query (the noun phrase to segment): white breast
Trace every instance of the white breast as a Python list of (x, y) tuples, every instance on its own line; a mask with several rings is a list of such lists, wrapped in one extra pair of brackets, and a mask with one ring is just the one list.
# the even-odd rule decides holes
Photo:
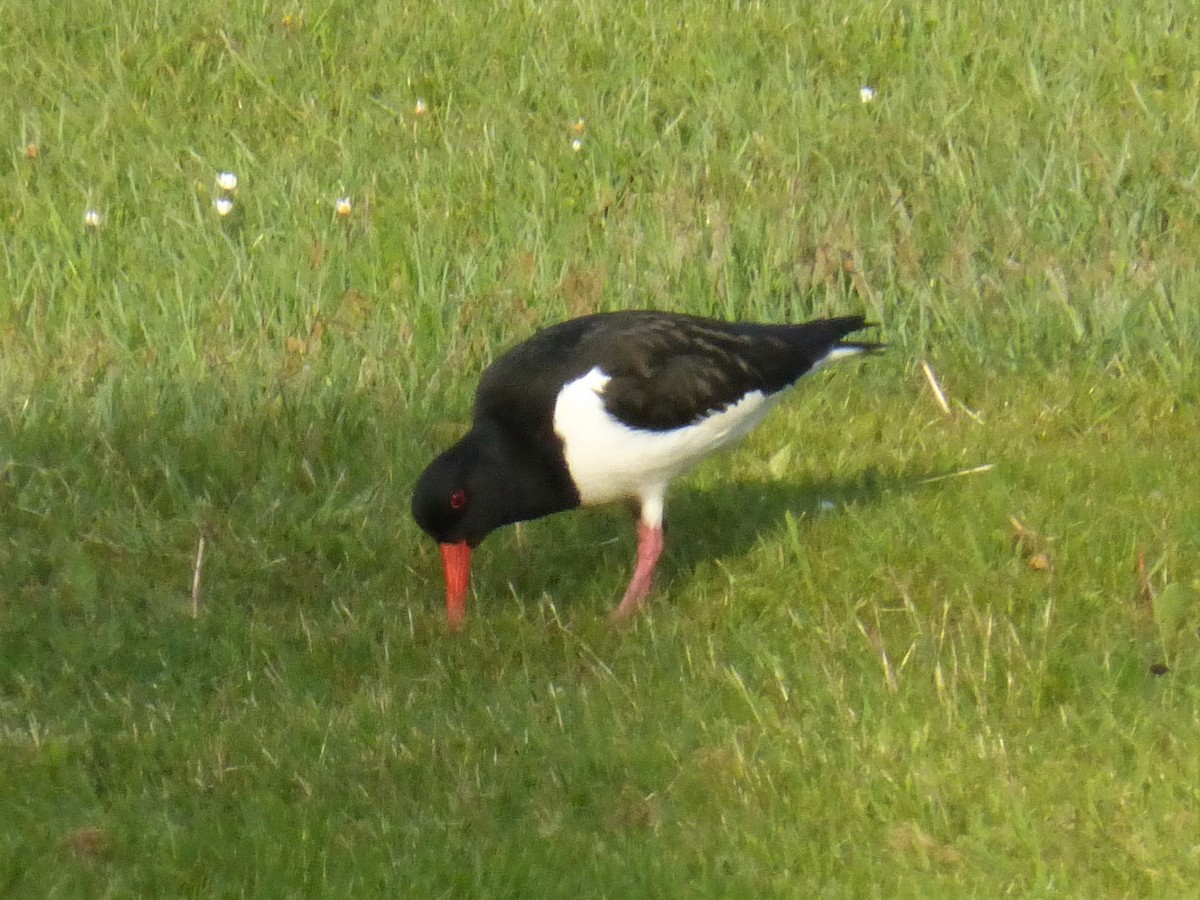
[(566, 463), (584, 505), (594, 505), (632, 497), (641, 500), (644, 520), (659, 518), (668, 482), (708, 455), (739, 440), (764, 418), (781, 394), (766, 396), (760, 391), (749, 392), (734, 404), (691, 425), (667, 431), (635, 429), (616, 420), (605, 410), (602, 395), (610, 377), (595, 367), (584, 376), (566, 385), (557, 397), (553, 428), (563, 441)]

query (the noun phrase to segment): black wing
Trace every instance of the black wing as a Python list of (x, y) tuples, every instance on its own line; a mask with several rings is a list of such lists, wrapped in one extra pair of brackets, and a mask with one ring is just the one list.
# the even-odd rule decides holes
[[(607, 363), (600, 366), (612, 378), (604, 390), (605, 406), (611, 414), (631, 426), (651, 430), (667, 430), (694, 423), (714, 411), (724, 409), (755, 390), (768, 395), (790, 386), (840, 343), (844, 336), (867, 325), (862, 316), (821, 320), (799, 325), (744, 324), (674, 316), (642, 322)], [(842, 344), (865, 350), (873, 347), (866, 344)]]
[(792, 384), (837, 345), (869, 350), (879, 345), (842, 343), (841, 338), (868, 325), (861, 316), (819, 320), (799, 325), (733, 323), (673, 313), (630, 311), (587, 316), (544, 329), (497, 360), (482, 376), (476, 400), (476, 418), (488, 418), (528, 430), (552, 429), (553, 409), (561, 386), (597, 366), (611, 378), (603, 393), (607, 411), (632, 427), (665, 431), (693, 423), (712, 411), (724, 409), (755, 389), (769, 395)]

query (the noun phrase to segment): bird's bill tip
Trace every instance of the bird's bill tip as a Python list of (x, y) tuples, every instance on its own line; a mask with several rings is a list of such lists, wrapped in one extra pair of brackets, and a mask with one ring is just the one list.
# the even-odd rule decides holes
[(452, 631), (462, 629), (465, 620), (471, 553), (471, 546), (465, 541), (457, 543), (444, 543), (439, 545), (443, 561), (446, 586), (447, 622)]

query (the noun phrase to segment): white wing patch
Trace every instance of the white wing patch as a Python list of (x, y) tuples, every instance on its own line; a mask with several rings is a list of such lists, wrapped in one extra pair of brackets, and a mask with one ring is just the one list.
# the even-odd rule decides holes
[(735, 443), (756, 426), (774, 405), (781, 393), (768, 397), (759, 391), (750, 392), (734, 404), (695, 423), (663, 432), (633, 428), (613, 418), (605, 409), (602, 395), (610, 377), (596, 367), (585, 375), (566, 385), (560, 393), (555, 406), (554, 429), (563, 441), (566, 462), (584, 505), (593, 505), (629, 498), (640, 500), (644, 524), (654, 526), (660, 524), (667, 483), (711, 453)]

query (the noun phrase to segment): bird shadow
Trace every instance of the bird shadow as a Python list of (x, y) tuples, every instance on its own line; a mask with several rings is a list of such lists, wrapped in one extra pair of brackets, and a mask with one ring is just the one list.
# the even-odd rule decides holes
[[(734, 559), (747, 555), (763, 538), (786, 528), (789, 513), (795, 520), (850, 506), (877, 506), (886, 495), (912, 493), (930, 473), (885, 471), (877, 467), (869, 467), (833, 480), (813, 477), (790, 481), (747, 479), (724, 481), (700, 488), (681, 486), (670, 495), (667, 509), (665, 553), (659, 569), (659, 586), (686, 584), (692, 572), (706, 561)], [(632, 515), (618, 506), (525, 524), (510, 540), (511, 553), (503, 550), (493, 558), (491, 578), (506, 582), (517, 597), (530, 598), (545, 593), (556, 600), (593, 592), (610, 583), (615, 601), (632, 572), (637, 538)]]
[(719, 483), (710, 487), (681, 492), (672, 499), (667, 527), (669, 561), (677, 572), (687, 572), (706, 559), (736, 557), (749, 552), (763, 537), (785, 528), (788, 514), (797, 519), (851, 506), (875, 506), (885, 494), (906, 490), (914, 486), (920, 477), (886, 473), (877, 468), (867, 468), (848, 476), (832, 479), (807, 478), (797, 481), (759, 480), (750, 479)]

